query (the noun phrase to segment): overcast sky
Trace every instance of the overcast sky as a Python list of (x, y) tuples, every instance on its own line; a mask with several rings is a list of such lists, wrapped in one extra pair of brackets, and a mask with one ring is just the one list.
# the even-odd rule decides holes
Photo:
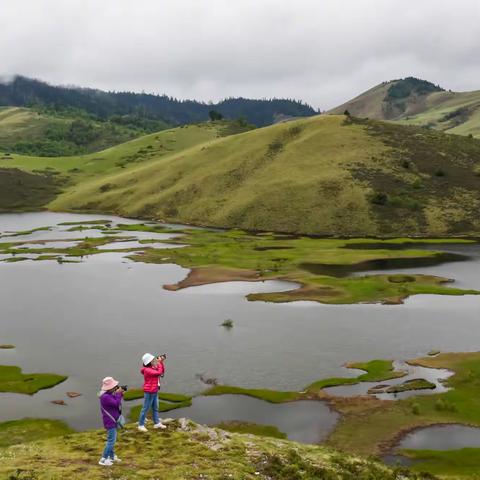
[(480, 90), (480, 0), (64, 0), (0, 0), (0, 75), (23, 74), (58, 84), (71, 84), (111, 90), (127, 90), (163, 93), (178, 97), (214, 101), (228, 96), (263, 97), (287, 97), (305, 100), (317, 108), (326, 109), (341, 103), (382, 81), (411, 75), (430, 80), (452, 90)]

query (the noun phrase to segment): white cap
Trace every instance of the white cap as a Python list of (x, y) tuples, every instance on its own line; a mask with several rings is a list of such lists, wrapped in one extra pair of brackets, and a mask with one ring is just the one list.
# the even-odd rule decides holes
[(149, 353), (145, 353), (142, 358), (142, 361), (144, 366), (147, 365), (153, 361), (155, 357), (151, 354)]

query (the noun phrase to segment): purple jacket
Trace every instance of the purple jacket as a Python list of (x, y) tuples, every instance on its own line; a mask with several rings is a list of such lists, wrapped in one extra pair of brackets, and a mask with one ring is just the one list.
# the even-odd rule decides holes
[(106, 411), (116, 420), (118, 419), (121, 413), (121, 405), (123, 394), (119, 392), (114, 394), (106, 392), (100, 396), (100, 400), (101, 410), (104, 427), (106, 429), (111, 429), (117, 427), (116, 422), (111, 417), (104, 412)]

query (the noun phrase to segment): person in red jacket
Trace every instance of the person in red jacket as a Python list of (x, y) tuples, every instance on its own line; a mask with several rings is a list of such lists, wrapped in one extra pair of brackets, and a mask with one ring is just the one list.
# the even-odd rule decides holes
[(141, 411), (138, 423), (138, 430), (142, 432), (147, 432), (145, 425), (145, 420), (147, 412), (152, 408), (153, 420), (155, 429), (163, 429), (167, 427), (160, 421), (158, 410), (158, 393), (160, 385), (160, 377), (163, 376), (165, 369), (164, 364), (165, 356), (156, 357), (149, 353), (143, 355), (142, 360), (143, 366), (140, 371), (144, 378), (144, 383), (143, 387), (144, 395), (144, 400), (143, 407)]

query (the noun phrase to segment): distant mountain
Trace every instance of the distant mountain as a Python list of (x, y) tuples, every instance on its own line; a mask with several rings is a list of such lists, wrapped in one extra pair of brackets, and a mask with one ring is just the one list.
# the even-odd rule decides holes
[(384, 120), (396, 120), (410, 114), (416, 113), (425, 109), (425, 98), (435, 92), (443, 92), (444, 90), (430, 82), (412, 77), (385, 82), (370, 89), (351, 100), (329, 111), (328, 113), (336, 114), (340, 114), (347, 110), (354, 116), (374, 118)]
[(229, 98), (215, 104), (209, 104), (192, 100), (179, 100), (166, 95), (126, 92), (109, 92), (95, 89), (58, 86), (53, 86), (41, 81), (16, 75), (12, 80), (0, 83), (0, 105), (6, 106), (29, 107), (33, 105), (49, 106), (59, 110), (67, 108), (80, 109), (100, 119), (108, 119), (113, 116), (132, 115), (145, 118), (160, 119), (171, 125), (180, 125), (208, 120), (210, 110), (216, 110), (226, 118), (233, 119), (244, 117), (246, 121), (257, 126), (264, 126), (274, 123), (278, 117), (288, 116), (299, 117), (311, 116), (317, 113), (311, 106), (299, 101), (287, 99), (264, 99), (258, 100), (242, 98)]
[(448, 91), (430, 82), (412, 77), (408, 77), (403, 79), (386, 82), (376, 86), (351, 100), (327, 112), (335, 115), (347, 111), (353, 116), (395, 121), (437, 129), (451, 133), (480, 137), (480, 91), (464, 92), (456, 92)]

